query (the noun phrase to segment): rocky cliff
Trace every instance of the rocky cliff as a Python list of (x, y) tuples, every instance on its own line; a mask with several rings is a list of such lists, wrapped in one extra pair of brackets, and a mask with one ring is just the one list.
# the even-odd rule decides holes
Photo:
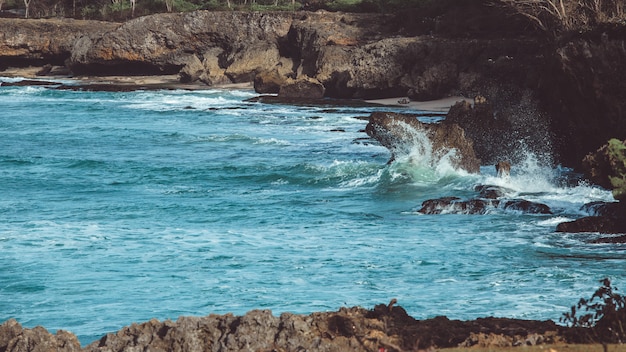
[[(400, 15), (311, 12), (268, 13), (199, 11), (190, 13), (164, 14), (142, 17), (120, 24), (81, 21), (0, 19), (0, 67), (49, 63), (57, 65), (65, 63), (75, 75), (128, 75), (179, 74), (183, 82), (201, 81), (208, 85), (256, 81), (257, 91), (278, 93), (282, 85), (303, 79), (311, 87), (328, 97), (343, 98), (377, 98), (405, 96), (415, 100), (438, 99), (449, 95), (482, 96), (488, 101), (494, 118), (508, 128), (498, 132), (502, 147), (485, 149), (479, 153), (485, 164), (501, 158), (515, 159), (519, 150), (528, 148), (544, 155), (556, 155), (555, 162), (577, 167), (586, 153), (596, 149), (610, 138), (626, 139), (625, 72), (618, 63), (626, 61), (626, 25), (605, 26), (582, 33), (566, 33), (556, 38), (532, 31), (527, 23), (501, 9), (487, 6), (477, 0), (436, 13), (408, 13)], [(460, 126), (468, 125), (476, 112), (466, 109), (469, 116), (456, 114)], [(483, 136), (485, 141), (493, 140), (493, 136)]]

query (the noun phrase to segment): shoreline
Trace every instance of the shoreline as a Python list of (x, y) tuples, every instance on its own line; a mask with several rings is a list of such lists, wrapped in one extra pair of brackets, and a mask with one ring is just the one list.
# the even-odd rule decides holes
[[(75, 76), (67, 74), (38, 75), (42, 67), (32, 67), (16, 68), (12, 67), (0, 72), (0, 76), (12, 78), (21, 78), (45, 82), (49, 80), (68, 80), (76, 83), (78, 87), (96, 90), (130, 90), (147, 89), (151, 90), (166, 89), (172, 90), (176, 89), (193, 91), (215, 89), (254, 89), (253, 82), (219, 84), (208, 86), (200, 82), (186, 83), (181, 83), (177, 75), (153, 75), (123, 76)], [(453, 96), (429, 101), (414, 101), (401, 97), (362, 100), (363, 103), (398, 108), (405, 108), (409, 110), (419, 110), (446, 114), (453, 105), (460, 101), (467, 101), (473, 105), (473, 100), (462, 96)], [(65, 85), (69, 88), (73, 85)]]

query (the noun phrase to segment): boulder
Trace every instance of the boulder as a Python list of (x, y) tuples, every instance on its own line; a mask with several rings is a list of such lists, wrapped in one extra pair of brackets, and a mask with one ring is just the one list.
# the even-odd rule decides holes
[(181, 83), (191, 83), (197, 81), (204, 72), (205, 68), (199, 58), (195, 55), (190, 55), (187, 60), (184, 66), (179, 73), (179, 79)]
[(304, 78), (292, 79), (290, 78), (286, 80), (284, 84), (281, 85), (278, 94), (278, 98), (289, 99), (305, 98), (310, 99), (322, 99), (324, 96), (325, 88), (319, 81), (313, 78), (306, 77)]
[(582, 162), (586, 177), (596, 184), (608, 189), (612, 190), (614, 198), (618, 200), (626, 200), (626, 140), (622, 141), (616, 139), (612, 139), (596, 151), (587, 155)]
[(468, 137), (474, 141), (474, 146), (477, 157), (481, 159), (484, 163), (494, 164), (509, 157), (514, 147), (512, 143), (510, 134), (512, 129), (511, 123), (503, 116), (495, 114), (491, 103), (481, 96), (477, 96), (474, 100), (474, 104), (465, 100), (458, 102), (451, 107), (446, 117), (446, 121), (457, 124), (464, 129)]
[(32, 329), (24, 329), (18, 322), (13, 319), (9, 319), (0, 326), (0, 351), (23, 352), (40, 351), (69, 352), (76, 352), (81, 351), (81, 346), (76, 336), (68, 332), (62, 330), (58, 330), (55, 335), (51, 334), (44, 328), (39, 326)]
[(597, 232), (605, 234), (626, 233), (626, 223), (624, 219), (620, 220), (605, 216), (588, 216), (572, 221), (564, 222), (557, 225), (556, 232), (578, 233), (585, 232)]
[[(613, 234), (626, 233), (626, 205), (622, 202), (591, 202), (582, 206), (581, 210), (590, 214), (590, 216), (583, 217), (575, 220), (558, 224), (556, 230), (558, 232), (576, 233), (587, 232), (596, 232), (606, 234)], [(599, 243), (617, 243), (614, 236), (607, 238), (601, 238), (593, 242)]]
[(438, 214), (466, 214), (470, 215), (481, 214), (485, 214), (491, 209), (497, 208), (500, 202), (498, 200), (486, 199), (473, 199), (464, 201), (457, 197), (443, 197), (443, 198), (427, 200), (422, 203), (422, 207), (418, 211), (419, 213), (431, 215)]
[[(480, 161), (475, 155), (471, 139), (465, 137), (464, 130), (456, 124), (445, 122), (437, 124), (428, 124), (418, 121), (415, 116), (386, 112), (375, 112), (370, 115), (366, 129), (366, 133), (377, 140), (391, 151), (393, 160), (400, 154), (409, 155), (414, 147), (425, 148), (425, 152), (431, 152), (435, 160), (452, 153), (451, 160), (454, 166), (472, 173), (479, 173)], [(430, 145), (424, 146), (422, 135), (426, 137)]]
[(254, 88), (257, 93), (266, 94), (277, 94), (279, 91), (281, 86), (286, 83), (287, 77), (281, 76), (277, 70), (270, 70), (261, 72), (255, 76), (254, 81)]

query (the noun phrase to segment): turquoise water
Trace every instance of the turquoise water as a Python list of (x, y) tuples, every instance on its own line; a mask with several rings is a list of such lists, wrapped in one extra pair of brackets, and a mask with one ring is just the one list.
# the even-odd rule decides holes
[[(482, 175), (468, 175), (431, 156), (423, 146), (415, 146), (414, 151), (388, 166), (389, 152), (362, 133), (371, 108), (286, 106), (244, 102), (255, 95), (252, 91), (232, 90), (130, 92), (124, 93), (63, 91), (36, 87), (1, 87), (0, 96), (0, 322), (13, 317), (27, 327), (42, 325), (50, 330), (63, 329), (76, 333), (84, 345), (133, 322), (231, 312), (239, 315), (256, 308), (270, 309), (277, 315), (283, 312), (308, 313), (358, 305), (369, 308), (394, 298), (416, 319), (445, 315), (456, 320), (490, 316), (556, 320), (582, 297), (590, 297), (602, 278), (609, 276), (619, 288), (626, 283), (626, 246), (586, 243), (598, 234), (555, 234), (556, 223), (584, 215), (579, 209), (585, 202), (611, 199), (610, 192), (583, 184), (565, 186), (559, 181), (561, 170), (541, 166), (532, 154), (514, 166), (511, 180), (496, 179), (491, 166), (482, 167)], [(553, 208), (555, 215), (526, 215), (496, 210), (486, 215), (421, 215), (416, 212), (423, 200), (443, 196), (471, 196), (474, 185), (487, 183), (507, 186), (526, 199), (544, 202)]]

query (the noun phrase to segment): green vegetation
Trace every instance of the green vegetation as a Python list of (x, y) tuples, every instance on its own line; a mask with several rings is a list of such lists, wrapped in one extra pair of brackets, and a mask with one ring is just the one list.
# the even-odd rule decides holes
[(600, 281), (602, 285), (597, 289), (590, 299), (582, 298), (576, 306), (572, 306), (570, 312), (564, 314), (560, 321), (566, 323), (573, 328), (580, 328), (581, 332), (587, 335), (588, 342), (600, 343), (604, 346), (604, 350), (607, 351), (608, 343), (622, 343), (626, 337), (626, 297), (617, 293), (617, 288), (611, 286), (611, 280), (607, 278)]
[(493, 3), (512, 9), (516, 13), (527, 18), (539, 29), (549, 33), (556, 34), (563, 31), (580, 30), (585, 30), (602, 23), (609, 23), (614, 22), (624, 23), (625, 18), (626, 5), (623, 0), (493, 0)]
[(608, 176), (613, 188), (613, 195), (616, 200), (626, 201), (626, 142), (623, 142), (617, 139), (611, 139), (608, 143), (607, 151), (610, 165), (611, 165), (613, 174)]
[[(386, 13), (400, 11), (410, 8), (416, 8), (435, 1), (436, 0), (135, 0), (28, 0), (28, 6), (24, 0), (0, 0), (0, 15), (20, 17), (25, 17), (27, 11), (29, 17), (37, 18), (64, 17), (118, 21), (126, 20), (134, 17), (163, 12), (186, 12), (200, 9), (218, 11), (280, 11), (313, 10), (323, 9), (329, 11), (364, 12), (382, 12)], [(132, 3), (136, 4), (133, 12)]]

